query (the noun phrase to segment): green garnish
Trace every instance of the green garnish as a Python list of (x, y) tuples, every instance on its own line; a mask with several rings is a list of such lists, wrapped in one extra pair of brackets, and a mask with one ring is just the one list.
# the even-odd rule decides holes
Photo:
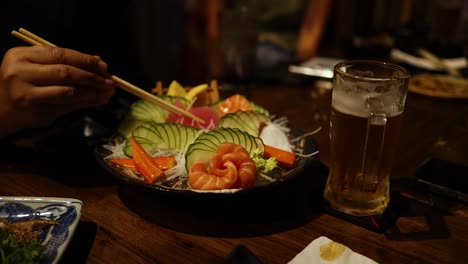
[(257, 149), (252, 152), (252, 159), (255, 163), (258, 170), (262, 173), (267, 174), (273, 170), (278, 166), (277, 160), (273, 157), (266, 159), (263, 156), (263, 152), (259, 149)]
[(19, 263), (39, 263), (41, 254), (44, 250), (45, 246), (41, 244), (33, 239), (25, 239), (18, 238), (13, 234), (6, 228), (0, 228), (0, 263), (6, 264)]

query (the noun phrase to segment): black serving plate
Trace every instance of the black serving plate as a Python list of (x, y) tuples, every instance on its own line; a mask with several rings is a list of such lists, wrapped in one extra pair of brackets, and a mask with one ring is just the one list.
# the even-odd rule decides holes
[[(119, 197), (126, 207), (145, 219), (164, 227), (181, 232), (206, 236), (223, 237), (246, 237), (264, 235), (282, 231), (304, 224), (319, 213), (322, 203), (322, 195), (328, 170), (319, 160), (316, 156), (306, 158), (299, 156), (295, 168), (284, 172), (277, 181), (240, 190), (236, 192), (199, 192), (188, 189), (180, 189), (164, 186), (160, 184), (148, 184), (140, 180), (126, 176), (116, 167), (111, 165), (104, 158), (110, 153), (104, 146), (107, 142), (95, 146), (94, 152), (97, 162), (120, 182)], [(311, 137), (307, 136), (295, 143), (305, 154), (314, 152), (318, 150), (317, 142)], [(300, 131), (292, 129), (290, 134), (292, 138), (302, 135)]]
[[(318, 159), (314, 156), (308, 157), (303, 157), (298, 154), (295, 168), (286, 171), (282, 171), (275, 181), (266, 183), (258, 184), (255, 186), (235, 191), (210, 191), (202, 192), (190, 189), (189, 187), (179, 188), (172, 187), (170, 182), (166, 182), (151, 184), (147, 183), (142, 180), (126, 175), (123, 169), (109, 162), (106, 158), (111, 152), (104, 146), (119, 139), (116, 136), (96, 145), (94, 149), (94, 154), (97, 161), (104, 169), (125, 185), (131, 185), (142, 188), (148, 191), (172, 195), (185, 196), (185, 195), (192, 196), (216, 197), (225, 196), (241, 196), (247, 193), (255, 193), (267, 191), (282, 185), (298, 176), (312, 161)], [(300, 153), (307, 154), (318, 151), (318, 146), (315, 140), (311, 136), (306, 136), (295, 142), (295, 148), (301, 150)], [(293, 138), (297, 138), (304, 134), (295, 129), (291, 128), (290, 137)]]

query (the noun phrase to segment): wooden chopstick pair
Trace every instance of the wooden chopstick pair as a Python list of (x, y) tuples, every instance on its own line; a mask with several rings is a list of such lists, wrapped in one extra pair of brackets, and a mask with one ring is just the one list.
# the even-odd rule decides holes
[(461, 76), (460, 72), (456, 69), (450, 66), (434, 54), (423, 48), (421, 48), (416, 51), (421, 55), (421, 56), (427, 59), (441, 68), (445, 70), (451, 75), (457, 77), (461, 77)]
[[(116, 86), (142, 99), (153, 103), (169, 111), (189, 117), (203, 124), (205, 121), (196, 116), (191, 113), (179, 108), (136, 86), (114, 75), (110, 75), (110, 77), (116, 84)], [(14, 30), (10, 33), (14, 36), (32, 45), (41, 46), (39, 45), (47, 46), (51, 46), (56, 47), (56, 45), (32, 33), (25, 29), (21, 28), (17, 31)]]

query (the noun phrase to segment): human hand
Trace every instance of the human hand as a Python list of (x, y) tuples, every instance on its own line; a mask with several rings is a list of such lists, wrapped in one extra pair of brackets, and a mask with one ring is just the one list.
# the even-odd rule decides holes
[(59, 117), (74, 110), (106, 104), (115, 91), (113, 80), (102, 76), (107, 76), (107, 65), (100, 57), (85, 54), (69, 49), (54, 47), (34, 46), (32, 47), (19, 47), (10, 49), (5, 55), (0, 67), (0, 138), (25, 128), (43, 127), (50, 124)]

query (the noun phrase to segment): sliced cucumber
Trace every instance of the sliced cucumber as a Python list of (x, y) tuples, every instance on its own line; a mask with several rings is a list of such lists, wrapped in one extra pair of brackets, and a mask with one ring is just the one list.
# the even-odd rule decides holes
[(268, 118), (270, 115), (269, 111), (262, 107), (258, 105), (251, 101), (249, 101), (251, 106), (253, 110), (253, 111), (266, 115)]
[(162, 123), (154, 126), (154, 129), (159, 133), (161, 137), (161, 141), (159, 141), (159, 145), (158, 147), (166, 149), (169, 148), (175, 148), (174, 144), (175, 140), (175, 137), (180, 137), (180, 135), (175, 135), (172, 130), (172, 125), (175, 125), (172, 123)]
[[(180, 150), (185, 148), (193, 142), (198, 132), (195, 128), (174, 123), (156, 123), (153, 122), (149, 123), (145, 123), (136, 128), (132, 131), (132, 135), (136, 138), (139, 143), (141, 138), (146, 145), (145, 150), (150, 152), (156, 148), (163, 149)], [(124, 153), (128, 156), (132, 156), (130, 140), (127, 139), (124, 146)]]
[[(143, 100), (138, 100), (131, 105), (130, 110), (127, 114), (119, 129), (119, 131), (122, 135), (126, 137), (130, 136), (130, 132), (135, 128), (141, 124), (141, 122), (151, 122), (162, 123), (166, 122), (169, 112), (163, 108), (150, 102)], [(174, 96), (169, 96), (160, 96), (159, 98), (172, 104), (180, 104), (185, 107), (189, 105), (190, 101), (182, 97)]]
[(128, 116), (127, 117), (123, 119), (119, 126), (118, 131), (120, 134), (126, 138), (130, 137), (133, 130), (134, 129), (139, 126), (143, 124), (148, 121), (144, 121), (132, 118)]
[(250, 153), (257, 149), (264, 151), (264, 145), (262, 140), (258, 137), (253, 136), (237, 128), (226, 128), (222, 127), (211, 131), (202, 133), (188, 148), (185, 156), (186, 164), (185, 164), (187, 171), (196, 163), (201, 162), (207, 164), (215, 154), (218, 147), (225, 142), (234, 143), (242, 146)]
[[(154, 129), (152, 123), (147, 122), (142, 124), (131, 131), (133, 132), (131, 133), (140, 144), (145, 144), (144, 149), (148, 152), (155, 148), (158, 143), (156, 142), (161, 142), (162, 140), (160, 133)], [(127, 138), (123, 147), (124, 154), (130, 157), (132, 156), (132, 152), (131, 141)]]
[(145, 121), (164, 122), (167, 116), (167, 111), (164, 109), (150, 102), (144, 100), (140, 100), (135, 102), (134, 102), (131, 107), (130, 111), (127, 116), (129, 118)]
[(263, 121), (265, 123), (270, 121), (269, 117), (265, 115), (258, 112), (250, 111), (239, 111), (235, 113), (226, 114), (219, 120), (218, 127), (224, 127), (237, 128), (246, 132), (253, 136), (259, 136), (260, 125)]
[[(139, 143), (146, 152), (150, 152), (154, 147), (154, 142), (148, 139), (143, 137), (135, 136), (136, 141)], [(126, 140), (124, 147), (123, 145), (123, 150), (124, 154), (128, 156), (128, 157), (132, 157), (132, 149), (130, 140)]]
[(203, 138), (198, 140), (197, 144), (204, 145), (203, 148), (206, 149), (210, 149), (214, 151), (216, 151), (218, 147), (219, 146), (215, 144), (215, 142), (207, 138)]

